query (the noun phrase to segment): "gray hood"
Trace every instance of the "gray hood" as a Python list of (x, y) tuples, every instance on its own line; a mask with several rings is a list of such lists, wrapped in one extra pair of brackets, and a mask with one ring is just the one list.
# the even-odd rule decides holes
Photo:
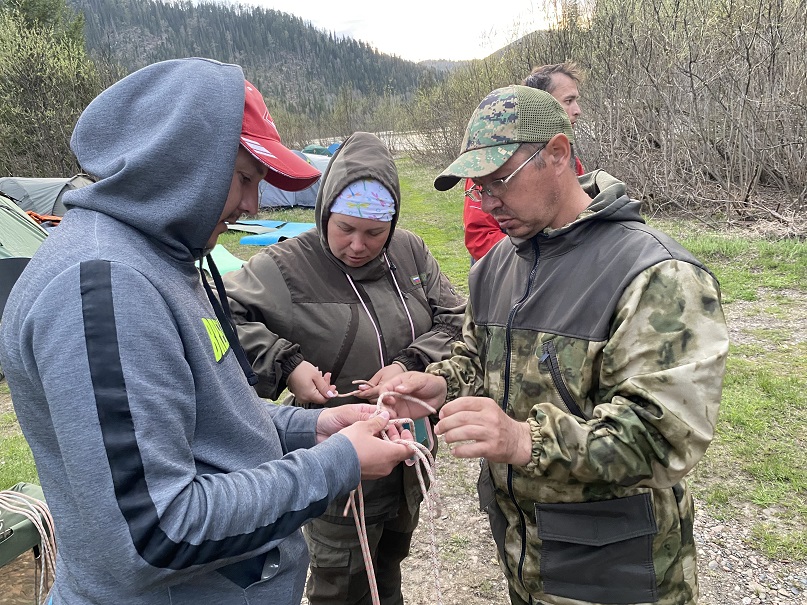
[(82, 113), (73, 132), (71, 147), (82, 169), (97, 179), (96, 183), (64, 194), (64, 206), (94, 210), (117, 219), (154, 239), (173, 258), (184, 261), (199, 258), (222, 213), (232, 178), (244, 111), (244, 76), (241, 67), (193, 57), (157, 63), (131, 74), (100, 94)]

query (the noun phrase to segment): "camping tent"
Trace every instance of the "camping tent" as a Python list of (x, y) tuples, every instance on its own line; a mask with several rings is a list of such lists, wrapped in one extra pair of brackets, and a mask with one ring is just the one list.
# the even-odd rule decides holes
[(0, 258), (23, 257), (30, 258), (38, 248), (47, 236), (46, 232), (10, 199), (0, 194)]
[[(259, 186), (259, 208), (278, 208), (298, 206), (314, 208), (320, 184), (319, 180), (309, 187), (301, 191), (291, 192), (281, 190), (263, 180)], [(328, 165), (330, 158), (325, 156), (309, 154), (294, 150), (296, 154), (306, 160), (321, 172), (324, 172)]]
[(64, 192), (82, 187), (93, 182), (88, 175), (79, 174), (68, 178), (38, 178), (4, 177), (0, 178), (0, 193), (12, 198), (23, 210), (30, 210), (41, 215), (48, 215), (63, 216), (66, 210), (62, 202)]
[(311, 144), (303, 148), (303, 153), (330, 157), (332, 155), (327, 148), (321, 145)]
[(327, 149), (330, 155), (332, 155), (338, 150), (342, 143), (340, 142), (335, 142), (328, 145)]

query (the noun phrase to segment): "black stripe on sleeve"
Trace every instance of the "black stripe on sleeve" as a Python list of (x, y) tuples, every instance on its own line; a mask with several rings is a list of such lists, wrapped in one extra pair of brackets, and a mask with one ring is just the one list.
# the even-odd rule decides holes
[(328, 503), (326, 499), (313, 503), (303, 510), (286, 512), (273, 523), (250, 532), (218, 540), (206, 540), (199, 544), (172, 541), (159, 526), (160, 520), (146, 482), (143, 461), (134, 427), (121, 361), (113, 303), (110, 261), (94, 260), (80, 263), (80, 286), (85, 337), (91, 378), (99, 421), (118, 506), (126, 521), (135, 547), (144, 560), (158, 568), (182, 569), (248, 553), (271, 541), (284, 538), (292, 533), (306, 521), (323, 513)]

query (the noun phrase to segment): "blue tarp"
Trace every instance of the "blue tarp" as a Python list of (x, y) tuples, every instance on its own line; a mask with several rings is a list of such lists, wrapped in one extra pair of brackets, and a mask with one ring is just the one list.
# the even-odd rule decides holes
[(288, 222), (283, 224), (275, 230), (267, 233), (244, 236), (240, 240), (240, 244), (245, 245), (252, 245), (267, 246), (296, 236), (310, 229), (315, 228), (315, 223), (308, 223)]

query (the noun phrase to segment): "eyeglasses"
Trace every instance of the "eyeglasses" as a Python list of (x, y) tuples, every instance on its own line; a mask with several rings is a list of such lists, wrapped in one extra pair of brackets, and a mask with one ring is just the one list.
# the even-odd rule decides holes
[(511, 174), (504, 178), (497, 179), (493, 181), (486, 186), (476, 185), (465, 191), (465, 195), (475, 202), (482, 202), (481, 196), (483, 192), (490, 197), (500, 198), (507, 193), (507, 185), (510, 180), (514, 178), (516, 174), (545, 148), (545, 144), (537, 150), (524, 162), (514, 170)]

